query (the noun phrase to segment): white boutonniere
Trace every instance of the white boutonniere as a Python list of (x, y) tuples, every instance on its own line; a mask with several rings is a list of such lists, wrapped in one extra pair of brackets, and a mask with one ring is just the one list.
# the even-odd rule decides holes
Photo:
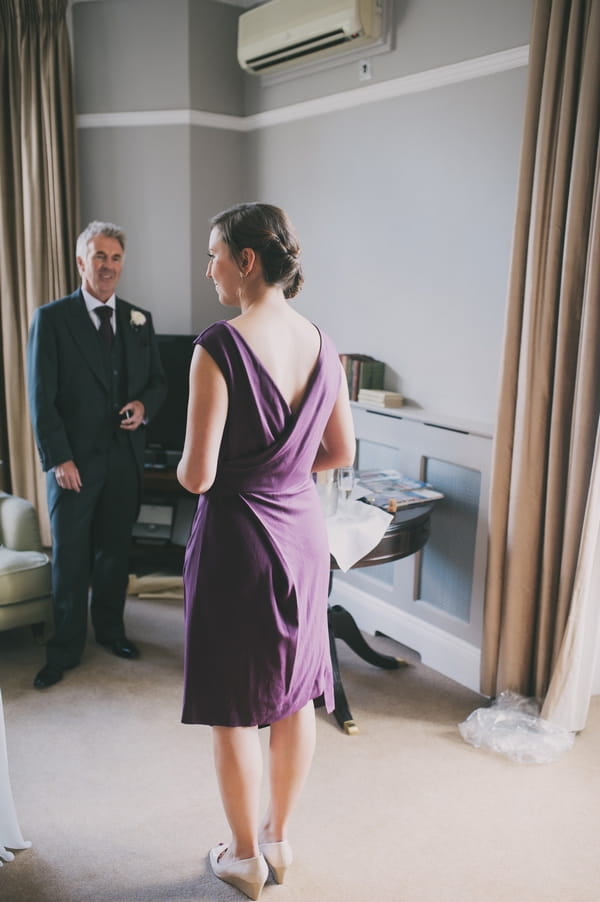
[(137, 331), (146, 323), (146, 316), (141, 311), (133, 309), (130, 313), (130, 327)]

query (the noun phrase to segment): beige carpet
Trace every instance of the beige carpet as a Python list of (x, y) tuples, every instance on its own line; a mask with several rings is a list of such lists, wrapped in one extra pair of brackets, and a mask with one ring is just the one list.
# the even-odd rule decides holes
[[(479, 697), (414, 661), (409, 668), (388, 672), (367, 665), (339, 642), (344, 681), (360, 734), (347, 737), (322, 710), (318, 712), (318, 747), (314, 769), (291, 830), (296, 860), (284, 886), (266, 885), (261, 902), (585, 902), (600, 899), (600, 698), (594, 698), (588, 729), (578, 737), (573, 750), (551, 765), (521, 765), (465, 744), (456, 727), (481, 701)], [(246, 897), (215, 879), (206, 865), (207, 848), (228, 836), (213, 775), (209, 728), (179, 724), (182, 656), (180, 601), (135, 599), (128, 602), (128, 633), (141, 644), (142, 658), (136, 662), (121, 661), (90, 642), (81, 667), (67, 674), (62, 683), (40, 694), (30, 686), (43, 657), (25, 629), (0, 634), (0, 685), (3, 695), (11, 780), (21, 831), (33, 844), (0, 870), (1, 902), (239, 902)], [(402, 651), (394, 642), (378, 637), (372, 643), (384, 651)]]

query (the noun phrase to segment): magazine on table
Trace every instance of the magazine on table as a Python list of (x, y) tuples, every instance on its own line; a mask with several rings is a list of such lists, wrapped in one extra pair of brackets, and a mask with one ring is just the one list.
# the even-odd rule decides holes
[(369, 503), (388, 510), (391, 506), (399, 509), (443, 499), (444, 495), (435, 489), (428, 483), (408, 477), (391, 468), (390, 470), (358, 470), (356, 474), (356, 486), (353, 494), (357, 495), (364, 489), (363, 495)]

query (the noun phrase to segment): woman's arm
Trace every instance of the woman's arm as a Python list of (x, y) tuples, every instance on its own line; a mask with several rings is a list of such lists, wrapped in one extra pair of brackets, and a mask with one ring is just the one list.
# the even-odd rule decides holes
[(339, 393), (332, 412), (327, 424), (312, 468), (313, 472), (340, 467), (352, 466), (354, 462), (356, 447), (353, 421), (349, 398), (346, 376), (340, 364), (342, 375)]
[(190, 369), (189, 396), (185, 439), (182, 457), (177, 468), (177, 477), (182, 486), (194, 494), (202, 494), (209, 490), (215, 479), (218, 459), (228, 408), (228, 392), (225, 380), (219, 368), (209, 353), (197, 345), (193, 353)]

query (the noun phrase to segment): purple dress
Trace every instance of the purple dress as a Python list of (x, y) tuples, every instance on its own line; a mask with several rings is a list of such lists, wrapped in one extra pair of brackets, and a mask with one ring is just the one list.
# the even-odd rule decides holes
[(300, 406), (294, 414), (272, 379), (239, 332), (223, 320), (205, 329), (196, 340), (218, 364), (229, 389), (229, 406), (215, 482), (207, 493), (200, 496), (186, 551), (184, 570), (185, 604), (185, 661), (183, 722), (228, 726), (266, 725), (286, 717), (323, 694), (327, 711), (333, 710), (333, 690), (327, 620), (329, 553), (325, 524), (311, 469), (326, 425), (339, 392), (341, 373), (337, 352), (329, 338), (321, 333), (321, 351)]

